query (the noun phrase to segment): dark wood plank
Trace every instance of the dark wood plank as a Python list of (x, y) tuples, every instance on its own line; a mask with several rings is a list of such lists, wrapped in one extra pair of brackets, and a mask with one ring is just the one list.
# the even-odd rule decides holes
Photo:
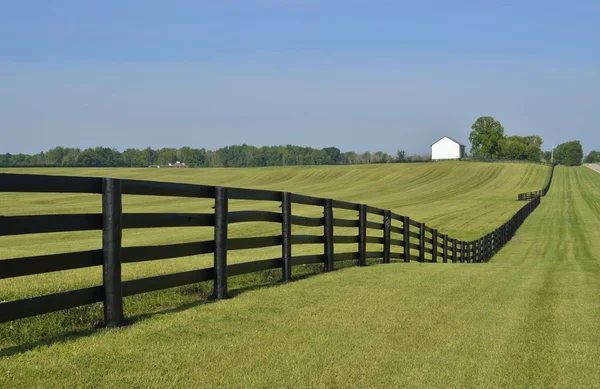
[(390, 226), (390, 231), (394, 233), (402, 234), (404, 233), (404, 229), (400, 227), (394, 226)]
[(292, 245), (299, 244), (320, 244), (324, 243), (324, 236), (302, 235), (292, 235), (291, 239), (292, 241)]
[(8, 302), (0, 303), (0, 322), (6, 322), (14, 320), (58, 311), (103, 301), (103, 286), (93, 287), (63, 292)]
[(102, 249), (86, 251), (58, 254), (19, 258), (0, 260), (0, 279), (59, 271), (75, 269), (102, 265), (103, 261)]
[(383, 254), (385, 254), (381, 251), (382, 252), (369, 252), (369, 251), (365, 253), (367, 259), (368, 258), (374, 259), (377, 258), (383, 258)]
[(263, 211), (236, 211), (234, 212), (229, 212), (227, 216), (228, 224), (238, 223), (245, 222), (272, 222), (281, 223), (282, 219), (282, 213)]
[(102, 193), (102, 178), (86, 177), (58, 176), (46, 175), (0, 173), (0, 192), (26, 192), (49, 193), (93, 193), (98, 194)]
[(334, 254), (334, 261), (356, 260), (359, 258), (359, 253), (357, 252), (354, 252), (350, 253), (338, 253)]
[(360, 205), (355, 203), (338, 200), (332, 200), (332, 204), (334, 208), (358, 211), (360, 206)]
[(227, 250), (237, 250), (259, 248), (278, 246), (282, 245), (282, 235), (277, 236), (257, 237), (227, 239)]
[(390, 239), (390, 244), (394, 246), (398, 246), (402, 247), (404, 246), (404, 242), (402, 240), (398, 239)]
[(102, 214), (59, 214), (57, 215), (43, 215), (21, 216), (0, 216), (0, 236), (19, 235), (41, 233), (48, 233), (76, 231), (98, 230), (102, 228)]
[(256, 261), (240, 263), (228, 265), (227, 270), (228, 276), (233, 276), (246, 274), (273, 269), (282, 268), (283, 264), (282, 258), (274, 258), (272, 259), (260, 260)]
[(358, 235), (354, 236), (347, 236), (335, 235), (333, 241), (334, 239), (334, 243), (343, 244), (359, 243), (359, 237)]
[(214, 226), (214, 214), (210, 213), (201, 213), (191, 214), (181, 213), (125, 213), (123, 216), (123, 228), (127, 229), (148, 228), (181, 227), (191, 227)]
[(291, 224), (293, 225), (310, 226), (323, 226), (324, 224), (324, 217), (316, 218), (305, 217), (293, 215), (291, 217)]
[(160, 196), (179, 197), (202, 198), (214, 198), (215, 194), (215, 187), (202, 185), (188, 184), (165, 182), (152, 181), (128, 180), (122, 180), (122, 193), (130, 195), (143, 195)]
[(274, 191), (253, 189), (239, 188), (228, 188), (228, 193), (229, 199), (246, 200), (276, 201), (281, 201), (282, 196), (282, 192)]
[(292, 203), (308, 205), (319, 206), (323, 206), (324, 204), (324, 199), (315, 197), (296, 194), (292, 194), (291, 196), (292, 200)]
[(146, 246), (124, 247), (122, 250), (122, 262), (127, 263), (149, 261), (198, 255), (214, 252), (214, 241), (202, 241), (200, 242), (184, 243), (176, 244), (153, 246)]
[(404, 216), (397, 214), (393, 212), (391, 212), (391, 218), (394, 220), (402, 222), (404, 221)]
[(212, 268), (203, 269), (190, 271), (151, 277), (126, 281), (122, 283), (123, 296), (130, 296), (175, 287), (213, 280), (214, 276), (214, 269)]
[(384, 230), (384, 226), (383, 223), (380, 223), (368, 221), (366, 223), (366, 228), (369, 229)]
[(373, 214), (381, 216), (384, 216), (385, 212), (385, 210), (376, 207), (368, 206), (367, 207), (367, 213)]
[(390, 252), (390, 258), (395, 259), (400, 259), (404, 260), (405, 258), (405, 257), (404, 253), (394, 252)]
[(382, 237), (378, 237), (368, 236), (366, 237), (366, 241), (367, 243), (378, 244), (383, 244), (384, 242), (384, 238)]
[(338, 219), (334, 218), (333, 221), (334, 226), (339, 227), (345, 227), (354, 228), (359, 226), (359, 222), (358, 220)]
[(420, 234), (417, 232), (411, 231), (410, 230), (409, 235), (411, 238), (420, 239)]
[(410, 219), (409, 222), (410, 226), (418, 228), (420, 228), (420, 223), (415, 221), (415, 220)]
[(325, 259), (325, 255), (305, 255), (301, 256), (296, 256), (292, 257), (292, 261), (293, 265), (311, 264), (318, 263), (324, 263)]

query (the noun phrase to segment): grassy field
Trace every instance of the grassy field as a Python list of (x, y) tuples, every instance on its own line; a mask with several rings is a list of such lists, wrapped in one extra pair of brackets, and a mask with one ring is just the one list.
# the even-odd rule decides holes
[(5, 352), (0, 364), (0, 387), (192, 387), (513, 387), (600, 388), (600, 240), (600, 176), (588, 168), (558, 168), (549, 194), (508, 245), (490, 263), (471, 265), (394, 264), (345, 269), (297, 282), (249, 291), (230, 300), (188, 308), (164, 315), (154, 315), (127, 328), (92, 332), (89, 336), (66, 338), (22, 352)]
[[(437, 164), (381, 165), (346, 167), (300, 167), (257, 169), (196, 169), (180, 170), (136, 169), (60, 169), (20, 170), (26, 173), (107, 176), (273, 189), (360, 202), (391, 209), (398, 213), (409, 215), (458, 238), (472, 239), (492, 230), (509, 217), (521, 204), (514, 201), (516, 192), (540, 189), (546, 178), (549, 168), (537, 165), (514, 164), (441, 163)], [(18, 347), (73, 331), (86, 331), (101, 321), (102, 307), (98, 304), (72, 310), (0, 325), (0, 347)], [(101, 240), (99, 231), (0, 237), (0, 259), (99, 248)], [(100, 197), (96, 195), (64, 194), (0, 194), (0, 215), (100, 212)], [(92, 268), (4, 280), (0, 280), (0, 300), (6, 301), (99, 284), (101, 280), (101, 268)], [(150, 313), (204, 301), (212, 286), (206, 283), (172, 290), (125, 298), (126, 315), (134, 319)], [(124, 245), (154, 245), (212, 239), (212, 228), (180, 228), (174, 229), (129, 230), (124, 232)], [(123, 204), (125, 212), (212, 212), (209, 200), (126, 196)], [(124, 280), (212, 266), (212, 255), (145, 263), (127, 264), (123, 267)], [(255, 223), (231, 226), (230, 237), (241, 237), (280, 234), (278, 225)], [(234, 289), (279, 280), (280, 271), (271, 271), (253, 275), (232, 278), (230, 284)], [(280, 249), (272, 248), (230, 253), (229, 259), (232, 263), (279, 256)], [(265, 209), (278, 211), (278, 203), (232, 201), (231, 209)], [(322, 211), (315, 207), (294, 206), (294, 213), (309, 216), (317, 216)], [(323, 247), (307, 246), (294, 247), (294, 255), (321, 252)], [(320, 228), (294, 227), (295, 233), (323, 234)], [(356, 245), (336, 245), (336, 251), (356, 251)], [(296, 268), (298, 272), (320, 271), (318, 266), (307, 268)], [(356, 217), (355, 212), (340, 212), (335, 217)], [(356, 231), (339, 231), (335, 233), (356, 234)], [(19, 172), (15, 169), (2, 172)]]

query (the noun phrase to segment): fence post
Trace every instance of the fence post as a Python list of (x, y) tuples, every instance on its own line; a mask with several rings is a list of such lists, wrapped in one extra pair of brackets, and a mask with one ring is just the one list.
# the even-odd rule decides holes
[(366, 266), (366, 243), (367, 229), (366, 225), (367, 221), (367, 207), (365, 204), (361, 204), (359, 210), (359, 266)]
[(228, 225), (227, 221), (228, 207), (228, 193), (226, 187), (216, 187), (215, 198), (215, 225), (214, 236), (215, 240), (214, 263), (214, 299), (218, 300), (227, 298), (227, 247)]
[(499, 251), (498, 236), (498, 231), (496, 230), (494, 230), (493, 235), (493, 242), (494, 248), (493, 246), (494, 254), (498, 252)]
[(425, 263), (425, 224), (423, 223), (419, 223), (419, 262), (423, 263), (424, 261)]
[(432, 236), (433, 243), (432, 244), (432, 262), (437, 262), (438, 250), (438, 233), (437, 229), (433, 229)]
[(102, 215), (103, 221), (102, 234), (103, 268), (104, 308), (104, 326), (111, 327), (121, 326), (125, 324), (123, 309), (121, 270), (122, 240), (122, 210), (121, 181), (113, 178), (102, 178)]
[(474, 253), (476, 261), (477, 262), (482, 262), (481, 258), (481, 254), (479, 244), (479, 239), (476, 239), (474, 242)]
[(324, 249), (325, 257), (325, 271), (332, 271), (334, 268), (334, 243), (333, 239), (334, 233), (333, 218), (333, 214), (332, 199), (325, 199), (324, 204), (324, 229), (325, 245)]
[(446, 234), (444, 234), (443, 239), (443, 263), (447, 263), (448, 259), (448, 235)]
[(482, 238), (483, 240), (484, 250), (486, 261), (486, 262), (489, 260), (490, 256), (488, 242), (487, 235)]
[(460, 262), (463, 263), (465, 262), (465, 243), (464, 241), (460, 241)]
[(484, 262), (487, 262), (488, 260), (487, 246), (486, 245), (485, 236), (484, 236), (480, 238), (481, 242), (482, 251)]
[(403, 236), (404, 248), (405, 262), (410, 262), (410, 220), (408, 216), (404, 216), (403, 219)]
[(292, 259), (291, 228), (291, 194), (288, 192), (283, 192), (282, 195), (282, 257), (283, 261), (282, 274), (282, 281), (287, 282), (291, 281), (292, 268), (291, 257)]
[(452, 253), (452, 263), (456, 263), (457, 261), (457, 240), (458, 239), (454, 238), (452, 240), (453, 249)]
[(384, 214), (384, 242), (383, 249), (384, 247), (383, 259), (383, 263), (390, 263), (391, 241), (391, 210), (386, 210)]
[(471, 240), (471, 242), (469, 242), (469, 256), (470, 262), (476, 262), (475, 257), (474, 248), (474, 244)]

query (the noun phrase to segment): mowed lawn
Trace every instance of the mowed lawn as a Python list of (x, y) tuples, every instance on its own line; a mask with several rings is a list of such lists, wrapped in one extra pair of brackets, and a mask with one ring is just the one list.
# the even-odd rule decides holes
[(0, 361), (0, 387), (383, 387), (526, 387), (587, 388), (600, 386), (600, 207), (600, 175), (587, 168), (558, 168), (549, 194), (508, 245), (488, 263), (466, 265), (402, 263), (345, 269), (296, 282), (242, 293), (234, 299), (192, 307), (163, 315), (155, 315), (126, 328), (96, 331), (91, 334), (53, 342), (19, 353), (7, 353)]
[[(4, 348), (0, 349), (0, 387), (45, 386), (188, 386), (192, 385), (227, 386), (316, 386), (461, 385), (518, 384), (537, 377), (530, 370), (521, 368), (505, 375), (499, 365), (489, 362), (515, 348), (512, 356), (549, 374), (557, 368), (533, 359), (552, 362), (557, 355), (552, 347), (529, 350), (532, 341), (550, 341), (523, 316), (533, 314), (531, 294), (539, 295), (545, 280), (527, 282), (531, 290), (525, 290), (519, 277), (532, 281), (538, 272), (528, 272), (523, 264), (524, 247), (512, 243), (492, 263), (473, 265), (396, 264), (347, 269), (285, 285), (245, 292), (230, 300), (214, 304), (201, 304), (193, 289), (177, 288), (174, 292), (151, 293), (126, 300), (126, 313), (138, 315), (166, 308), (176, 308), (168, 314), (142, 317), (128, 328), (64, 337), (60, 330), (89, 328), (90, 311), (76, 310), (5, 324), (2, 330)], [(429, 165), (428, 169), (446, 169), (449, 180), (445, 191), (437, 186), (442, 179), (432, 180), (428, 190), (440, 192), (436, 203), (461, 210), (447, 226), (450, 230), (460, 224), (459, 214), (468, 219), (473, 215), (465, 210), (477, 202), (491, 208), (474, 227), (470, 222), (463, 230), (463, 236), (493, 229), (520, 206), (513, 198), (516, 191), (538, 189), (546, 179), (547, 168), (527, 165), (452, 164)], [(549, 244), (572, 249), (575, 237), (589, 240), (598, 226), (598, 176), (590, 170), (559, 169), (554, 187), (533, 219), (538, 219), (544, 209), (562, 212), (545, 221), (547, 229), (562, 223), (564, 196), (558, 187), (568, 188), (578, 199), (569, 204), (586, 216), (587, 234), (575, 234), (565, 241), (554, 235), (539, 243), (543, 248), (526, 248), (552, 264), (560, 252)], [(13, 298), (32, 289), (43, 292), (47, 276), (63, 290), (89, 278), (78, 271), (3, 281), (2, 293)], [(331, 169), (331, 180), (323, 180), (321, 193), (300, 191), (283, 185), (299, 174), (271, 184), (273, 188), (326, 196), (329, 181), (336, 180), (340, 196), (330, 197), (361, 201), (343, 195), (360, 184), (355, 173), (337, 172), (335, 168), (315, 168), (316, 177)], [(413, 181), (413, 186), (424, 186), (417, 178), (425, 174), (423, 165), (405, 166), (357, 167), (372, 172), (364, 177), (388, 176), (380, 182)], [(599, 377), (593, 366), (584, 365), (597, 358), (598, 338), (581, 339), (581, 360), (570, 360), (579, 367), (577, 378), (588, 383)], [(398, 210), (445, 230), (443, 224), (435, 225), (435, 209), (403, 197), (398, 191)], [(580, 320), (593, 326), (598, 325), (598, 288), (586, 288), (591, 317), (577, 313), (571, 328), (582, 328), (582, 334), (594, 335), (583, 327)], [(14, 200), (40, 207), (38, 212), (57, 212), (53, 201), (27, 196)], [(178, 271), (175, 260), (152, 263), (151, 269), (160, 273)], [(371, 186), (371, 204), (386, 207), (387, 193)], [(89, 205), (76, 198), (59, 212), (88, 210)], [(526, 324), (528, 328), (517, 341), (511, 328)], [(28, 213), (24, 207), (6, 207), (4, 214)], [(138, 212), (158, 205), (131, 202)], [(213, 177), (215, 183), (236, 186), (253, 186), (223, 181), (224, 177)], [(110, 170), (111, 175), (131, 176), (138, 171)], [(593, 263), (594, 246), (588, 246), (586, 262)], [(3, 250), (20, 237), (4, 237)], [(235, 174), (263, 174), (259, 169), (249, 169)], [(124, 269), (130, 276), (143, 273), (137, 269)], [(500, 342), (492, 348), (487, 337), (495, 337)], [(48, 234), (48, 245), (61, 245)], [(479, 178), (480, 189), (467, 185)], [(571, 280), (572, 294), (581, 287)], [(407, 184), (404, 191), (419, 193)], [(563, 352), (570, 353), (569, 345), (562, 345)], [(531, 257), (530, 267), (540, 261)], [(349, 175), (346, 182), (339, 180), (342, 175)], [(485, 188), (495, 188), (486, 197)], [(545, 323), (544, 316), (533, 323)], [(362, 188), (369, 189), (367, 177)], [(412, 214), (401, 210), (412, 207)], [(598, 271), (590, 276), (597, 281)], [(498, 213), (493, 221), (489, 213)], [(528, 348), (524, 354), (516, 348)], [(555, 295), (552, 290), (541, 294)]]
[[(448, 163), (438, 163), (238, 169), (5, 169), (0, 172), (15, 172), (91, 176), (105, 176), (271, 189), (353, 201), (390, 209), (424, 222), (459, 239), (472, 239), (492, 230), (510, 217), (523, 204), (515, 201), (517, 192), (536, 190), (542, 187), (550, 171), (548, 167), (529, 164)], [(91, 330), (103, 320), (101, 303), (87, 306), (0, 325), (0, 348), (22, 347), (26, 349), (37, 342), (75, 331)], [(0, 280), (0, 301), (8, 301), (102, 284), (101, 267), (90, 268)], [(12, 215), (101, 212), (100, 195), (0, 193), (0, 215)], [(100, 231), (81, 232), (0, 237), (0, 259), (101, 248)], [(125, 298), (125, 312), (128, 319), (137, 320), (146, 315), (206, 301), (213, 286), (208, 282)], [(123, 244), (127, 246), (171, 244), (214, 239), (212, 227), (125, 230)], [(129, 264), (123, 264), (123, 279), (127, 280), (211, 267), (213, 262), (212, 254), (198, 256)], [(211, 200), (141, 196), (124, 196), (124, 212), (213, 212)], [(273, 270), (229, 279), (229, 286), (234, 294), (247, 287), (274, 283), (281, 279), (281, 270)], [(229, 236), (233, 238), (281, 234), (280, 225), (273, 223), (243, 223), (230, 226)], [(279, 257), (282, 249), (274, 247), (230, 252), (227, 260), (232, 263)], [(274, 202), (230, 201), (230, 210), (261, 209), (280, 212), (279, 204)], [(294, 245), (293, 255), (324, 253), (322, 245)], [(322, 216), (322, 208), (293, 205), (293, 213), (304, 216)], [(295, 277), (321, 271), (322, 266), (294, 266)], [(294, 226), (292, 233), (322, 235), (323, 229)], [(357, 244), (337, 244), (335, 252), (357, 251)], [(357, 219), (357, 212), (335, 210), (335, 217)], [(356, 229), (336, 228), (337, 235), (357, 235)], [(381, 245), (369, 245), (368, 251), (381, 251)], [(350, 263), (337, 263), (337, 268)], [(382, 221), (371, 215), (370, 220)], [(370, 231), (373, 236), (381, 231)]]

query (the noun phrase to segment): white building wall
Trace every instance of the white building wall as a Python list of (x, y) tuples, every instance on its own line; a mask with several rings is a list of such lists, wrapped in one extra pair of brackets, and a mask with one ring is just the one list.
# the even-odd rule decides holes
[(458, 159), (461, 157), (460, 152), (460, 145), (452, 140), (446, 137), (444, 137), (437, 142), (431, 146), (433, 160), (454, 159)]

